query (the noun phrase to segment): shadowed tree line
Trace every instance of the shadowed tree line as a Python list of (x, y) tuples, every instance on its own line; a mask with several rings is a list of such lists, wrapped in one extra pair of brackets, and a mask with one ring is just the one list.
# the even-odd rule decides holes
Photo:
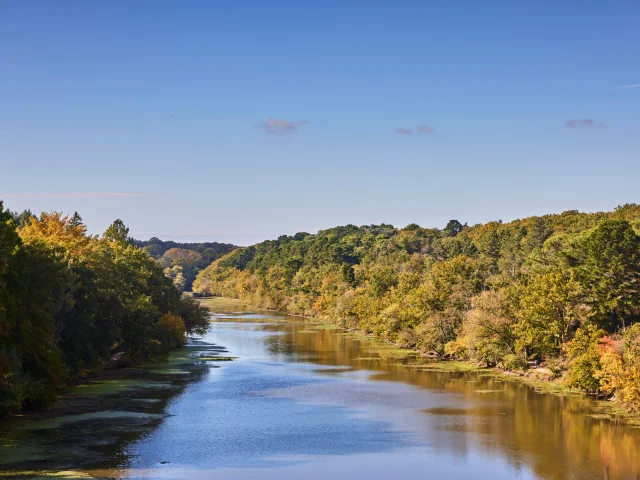
[(567, 383), (590, 394), (615, 398), (631, 409), (640, 409), (640, 236), (640, 206), (629, 203), (610, 212), (582, 213), (575, 211), (516, 220), (508, 223), (494, 222), (470, 227), (452, 219), (444, 229), (426, 228), (413, 224), (399, 230), (390, 225), (344, 226), (321, 231), (316, 234), (300, 233), (233, 250), (199, 273), (193, 285), (193, 292), (239, 298), (256, 305), (292, 313), (329, 318), (344, 327), (359, 329), (405, 348), (414, 348), (434, 357), (468, 359), (511, 370), (526, 370), (535, 365), (546, 365), (544, 373), (564, 377)]
[(46, 213), (36, 216), (28, 211), (18, 214), (5, 210), (0, 201), (0, 416), (26, 408), (42, 406), (53, 399), (57, 391), (69, 381), (110, 362), (113, 356), (129, 363), (163, 356), (171, 349), (184, 343), (186, 335), (206, 332), (208, 312), (190, 297), (183, 295), (164, 274), (159, 264), (135, 244), (122, 221), (117, 220), (100, 236), (89, 235), (78, 213), (70, 217), (57, 213)]

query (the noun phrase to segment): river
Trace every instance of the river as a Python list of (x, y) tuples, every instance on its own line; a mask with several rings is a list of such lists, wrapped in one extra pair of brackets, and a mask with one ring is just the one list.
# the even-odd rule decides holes
[[(204, 339), (174, 354), (167, 364), (153, 366), (126, 379), (105, 380), (76, 388), (59, 401), (58, 414), (13, 419), (0, 426), (0, 475), (9, 478), (243, 479), (314, 480), (419, 478), (442, 479), (551, 479), (555, 480), (640, 479), (640, 431), (596, 414), (590, 401), (577, 396), (562, 397), (536, 392), (532, 387), (476, 372), (424, 370), (411, 356), (316, 322), (252, 309), (222, 298), (204, 301), (212, 310), (211, 330)], [(195, 355), (226, 361), (191, 361)]]

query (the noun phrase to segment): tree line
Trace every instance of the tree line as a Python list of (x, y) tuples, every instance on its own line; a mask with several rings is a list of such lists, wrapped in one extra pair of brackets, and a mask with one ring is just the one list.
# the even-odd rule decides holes
[(194, 292), (240, 298), (253, 304), (296, 314), (323, 317), (337, 322), (341, 327), (358, 329), (401, 347), (417, 349), (432, 357), (471, 360), (510, 370), (524, 370), (543, 364), (555, 375), (563, 377), (568, 385), (593, 395), (615, 398), (630, 409), (640, 410), (640, 236), (640, 205), (626, 204), (611, 212), (581, 213), (577, 211), (469, 226), (452, 219), (444, 229), (426, 228), (413, 224), (399, 230), (390, 225), (343, 226), (321, 231), (316, 234), (300, 233), (233, 250), (199, 273), (193, 285)]
[(237, 248), (235, 245), (215, 242), (191, 243), (180, 243), (172, 241), (163, 241), (153, 236), (149, 241), (135, 241), (136, 245), (144, 250), (161, 264), (166, 275), (171, 278), (175, 286), (184, 291), (190, 291), (198, 272), (222, 256)]
[(137, 247), (122, 222), (118, 219), (100, 236), (89, 235), (78, 213), (70, 217), (59, 213), (46, 213), (36, 216), (28, 211), (18, 214), (5, 210), (0, 201), (0, 416), (26, 408), (40, 407), (54, 399), (57, 391), (70, 381), (107, 364), (115, 357), (134, 362), (161, 357), (171, 349), (184, 343), (186, 335), (205, 333), (208, 322), (208, 311), (190, 297), (182, 294), (164, 274), (161, 266), (144, 251)]

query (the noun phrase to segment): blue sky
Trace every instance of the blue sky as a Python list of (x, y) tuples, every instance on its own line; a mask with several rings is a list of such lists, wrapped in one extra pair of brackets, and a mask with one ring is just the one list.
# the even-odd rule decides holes
[(443, 226), (450, 217), (472, 223), (576, 209), (587, 211), (608, 210), (621, 203), (640, 202), (640, 85), (640, 71), (640, 2), (592, 1), (486, 2), (466, 1), (286, 1), (155, 1), (27, 2), (9, 0), (0, 3), (0, 197), (10, 209), (79, 211), (93, 233), (102, 231), (114, 218), (122, 218), (137, 238), (229, 241), (241, 244), (348, 223)]

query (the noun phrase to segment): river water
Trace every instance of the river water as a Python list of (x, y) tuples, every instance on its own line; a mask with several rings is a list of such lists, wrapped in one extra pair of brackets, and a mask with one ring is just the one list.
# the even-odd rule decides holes
[[(425, 371), (415, 360), (397, 351), (310, 321), (257, 311), (224, 299), (206, 300), (213, 313), (211, 332), (200, 342), (173, 355), (169, 364), (153, 367), (126, 380), (103, 381), (77, 388), (61, 401), (60, 415), (10, 420), (0, 428), (0, 476), (11, 478), (243, 479), (312, 480), (420, 478), (431, 479), (634, 479), (640, 474), (640, 431), (595, 414), (592, 403), (580, 397), (559, 397), (537, 392), (529, 387), (476, 372)], [(227, 361), (200, 361), (189, 367), (193, 352), (205, 358), (225, 356)]]

